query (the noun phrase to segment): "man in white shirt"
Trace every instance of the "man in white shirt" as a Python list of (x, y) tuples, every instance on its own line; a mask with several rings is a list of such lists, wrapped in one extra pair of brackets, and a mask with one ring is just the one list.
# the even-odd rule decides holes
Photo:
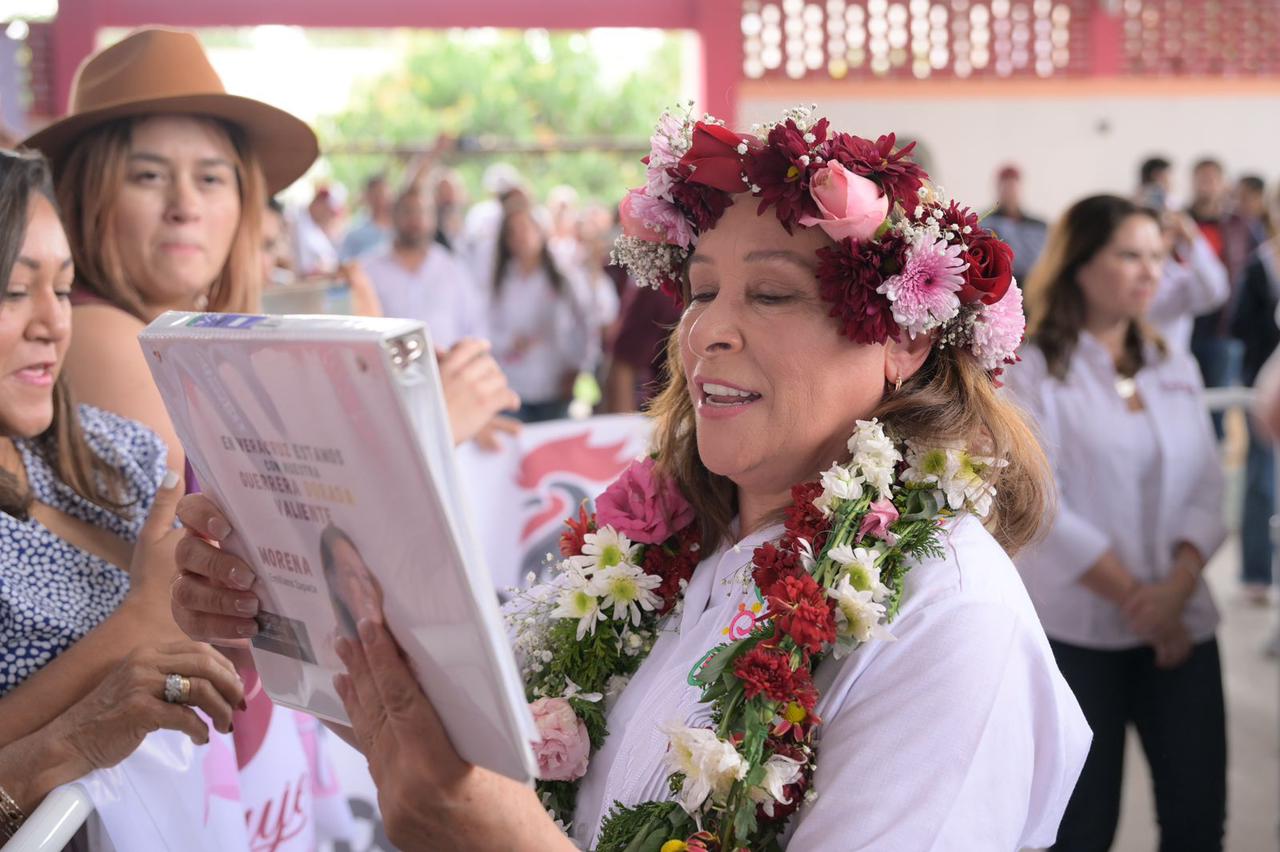
[(419, 319), (426, 323), (436, 346), (445, 350), (464, 337), (488, 338), (487, 300), (464, 266), (444, 247), (434, 243), (435, 219), (428, 191), (411, 186), (397, 197), (392, 210), (393, 239), (390, 245), (366, 257), (361, 264), (374, 286), (385, 316)]
[(339, 263), (338, 251), (331, 235), (341, 214), (342, 201), (336, 188), (319, 187), (307, 208), (299, 211), (295, 219), (293, 238), (295, 257), (295, 270), (299, 276), (328, 275), (337, 271)]

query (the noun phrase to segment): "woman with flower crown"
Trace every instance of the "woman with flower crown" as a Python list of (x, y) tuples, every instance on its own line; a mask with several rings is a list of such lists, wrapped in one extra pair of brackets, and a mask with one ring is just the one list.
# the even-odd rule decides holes
[[(337, 683), (374, 776), (389, 835), (400, 848), (644, 850), (1009, 850), (1050, 844), (1088, 748), (1090, 734), (1008, 555), (1032, 538), (1045, 510), (1047, 464), (1021, 418), (996, 393), (996, 377), (1023, 336), (1021, 295), (1011, 276), (1011, 255), (966, 208), (945, 201), (891, 135), (873, 141), (830, 131), (827, 121), (797, 109), (759, 132), (737, 134), (715, 121), (665, 114), (653, 139), (646, 186), (627, 195), (616, 257), (639, 283), (663, 288), (686, 306), (670, 349), (671, 382), (656, 401), (654, 450), (568, 524), (552, 575), (514, 600), (508, 616), (541, 740), (536, 792), (461, 761), (385, 628), (369, 621), (339, 649), (350, 670)], [(191, 497), (180, 510), (189, 531), (174, 592), (174, 614), (190, 635), (214, 641), (252, 634), (253, 622), (234, 617), (232, 571), (242, 581), (251, 569), (203, 540), (233, 536), (222, 513), (205, 498)]]

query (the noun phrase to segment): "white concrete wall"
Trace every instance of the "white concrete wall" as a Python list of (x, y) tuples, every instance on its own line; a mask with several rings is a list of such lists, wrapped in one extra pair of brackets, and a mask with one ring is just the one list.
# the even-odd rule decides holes
[(849, 96), (859, 84), (747, 84), (740, 105), (738, 126), (775, 119), (784, 108), (799, 103), (817, 103), (821, 113), (831, 117), (834, 128), (872, 137), (891, 130), (901, 138), (916, 138), (925, 149), (931, 175), (954, 197), (982, 212), (993, 202), (994, 171), (1005, 162), (1014, 162), (1023, 170), (1027, 208), (1032, 212), (1051, 219), (1077, 198), (1098, 192), (1132, 193), (1139, 163), (1156, 152), (1174, 161), (1175, 195), (1186, 197), (1191, 163), (1208, 154), (1223, 160), (1229, 174), (1258, 173), (1274, 186), (1280, 179), (1280, 83), (1146, 84), (1082, 81), (1077, 84), (994, 83), (978, 86), (904, 83), (862, 88), (866, 96)]

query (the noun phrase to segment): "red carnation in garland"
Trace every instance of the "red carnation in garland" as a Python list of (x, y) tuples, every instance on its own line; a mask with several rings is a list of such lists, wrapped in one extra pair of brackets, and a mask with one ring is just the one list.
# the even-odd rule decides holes
[(812, 653), (820, 653), (824, 645), (836, 642), (836, 627), (833, 603), (829, 600), (824, 589), (808, 573), (797, 576), (785, 576), (777, 582), (768, 598), (769, 611), (779, 631), (792, 639), (799, 647)]
[(791, 668), (791, 655), (776, 646), (762, 642), (733, 662), (733, 675), (742, 682), (742, 689), (748, 698), (763, 696), (769, 700), (783, 702), (796, 701), (797, 686), (803, 691), (805, 679), (809, 677), (809, 668), (802, 667), (794, 672)]
[(914, 141), (895, 151), (896, 134), (881, 135), (874, 143), (864, 138), (843, 133), (834, 134), (827, 150), (827, 159), (834, 160), (854, 172), (877, 182), (892, 201), (900, 203), (910, 211), (927, 176), (926, 172), (917, 164), (907, 158), (916, 145)]
[(776, 583), (784, 576), (797, 576), (803, 572), (798, 554), (792, 549), (795, 543), (788, 541), (785, 549), (779, 549), (772, 541), (764, 544), (754, 550), (752, 576), (757, 588), (764, 597), (770, 595)]
[[(745, 170), (751, 183), (760, 189), (760, 202), (757, 213), (764, 213), (770, 206), (774, 207), (776, 216), (789, 234), (798, 218), (805, 215), (820, 217), (820, 212), (809, 191), (809, 169), (821, 164), (813, 162), (814, 152), (825, 144), (829, 121), (823, 118), (807, 131), (801, 129), (791, 119), (770, 129), (765, 146), (750, 153), (745, 160)], [(805, 141), (805, 135), (811, 135), (813, 142)]]
[(688, 217), (700, 234), (713, 228), (725, 211), (733, 202), (729, 193), (710, 186), (689, 182), (689, 169), (682, 167), (667, 170), (674, 179), (670, 192), (675, 203)]
[[(800, 484), (792, 487), (792, 504), (786, 508), (784, 515), (784, 523), (791, 539), (805, 539), (816, 548), (819, 536), (829, 532), (831, 522), (815, 507), (814, 502), (822, 494), (824, 489), (818, 481)], [(764, 587), (757, 583), (758, 588), (764, 593)]]
[(572, 517), (566, 519), (565, 524), (568, 529), (562, 533), (560, 540), (560, 551), (563, 558), (580, 555), (584, 544), (585, 535), (596, 531), (596, 524), (594, 515), (588, 512), (584, 503), (580, 506), (578, 515), (576, 519)]
[(701, 184), (730, 193), (746, 191), (747, 187), (742, 177), (743, 167), (743, 154), (739, 152), (739, 147), (744, 144), (753, 147), (760, 145), (757, 139), (733, 132), (722, 125), (700, 122), (695, 123), (691, 136), (690, 147), (680, 160), (681, 171), (687, 170), (689, 183)]
[(887, 256), (891, 257), (897, 241), (886, 235), (882, 243), (857, 242), (847, 239), (817, 250), (818, 264), (816, 272), (822, 298), (833, 305), (828, 314), (838, 320), (842, 334), (859, 344), (881, 344), (890, 339), (899, 340), (899, 327), (892, 315), (892, 306), (887, 296), (876, 291), (890, 272), (882, 270)]
[(663, 600), (658, 615), (664, 615), (672, 609), (679, 598), (681, 581), (688, 581), (700, 561), (699, 534), (694, 525), (690, 525), (676, 535), (676, 552), (672, 555), (665, 546), (650, 546), (645, 549), (643, 569), (647, 573), (660, 577), (663, 582), (653, 591)]

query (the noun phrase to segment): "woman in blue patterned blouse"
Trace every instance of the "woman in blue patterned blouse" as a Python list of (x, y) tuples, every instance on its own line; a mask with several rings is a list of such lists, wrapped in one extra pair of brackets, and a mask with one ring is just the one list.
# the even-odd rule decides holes
[(208, 646), (185, 641), (170, 616), (168, 597), (177, 532), (172, 529), (179, 477), (166, 469), (164, 443), (138, 423), (71, 401), (60, 372), (71, 332), (68, 296), (73, 273), (70, 251), (54, 205), (47, 167), (38, 157), (0, 151), (0, 751), (49, 726), (106, 680), (116, 712), (67, 729), (61, 741), (79, 755), (57, 758), (83, 770), (125, 756), (148, 730), (174, 726), (203, 743), (209, 731), (191, 709), (166, 702), (166, 678), (183, 688), (167, 697), (204, 708), (223, 732), (230, 726), (232, 706), (241, 700), (241, 686), (228, 662)]

